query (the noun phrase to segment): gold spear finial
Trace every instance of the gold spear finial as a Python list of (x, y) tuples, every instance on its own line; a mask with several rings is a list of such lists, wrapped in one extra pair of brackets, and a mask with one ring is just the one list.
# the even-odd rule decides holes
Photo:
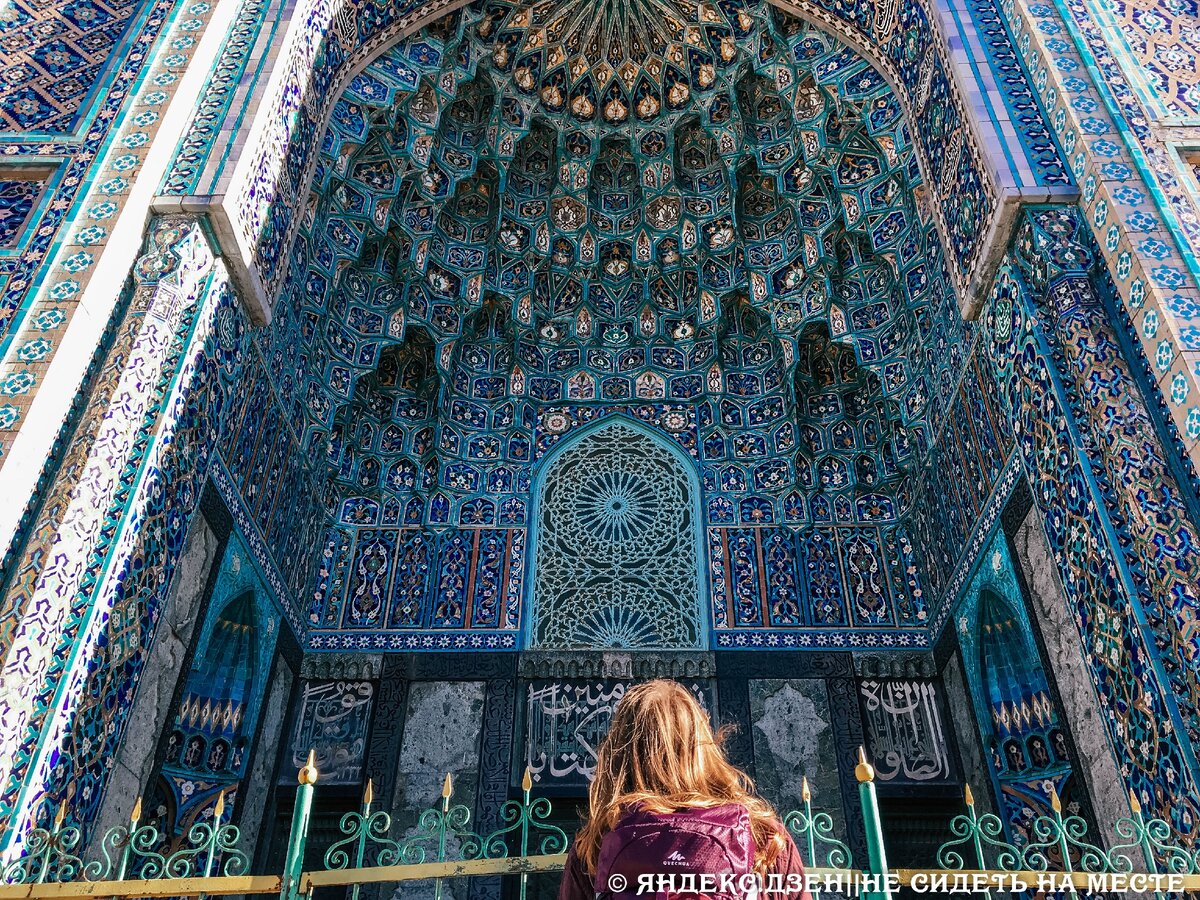
[(373, 779), (369, 777), (364, 791), (362, 801), (365, 806), (370, 806), (373, 801)]
[(811, 801), (811, 793), (809, 783), (806, 776), (802, 776), (801, 793), (801, 798), (803, 802), (808, 803)]
[(55, 819), (55, 831), (61, 830), (67, 811), (67, 801), (64, 799), (60, 804), (57, 811)]
[(858, 782), (863, 783), (874, 781), (875, 773), (873, 768), (868, 762), (864, 747), (860, 745), (858, 749), (858, 763), (855, 769), (855, 775)]
[(213, 819), (215, 823), (219, 824), (221, 818), (225, 810), (225, 792), (221, 791), (217, 797), (213, 812)]
[(298, 782), (302, 785), (315, 785), (318, 779), (319, 773), (315, 763), (315, 750), (310, 749), (307, 759), (304, 765), (298, 772)]
[(1134, 790), (1130, 789), (1129, 794), (1130, 807), (1134, 814), (1140, 814), (1142, 810), (1141, 805)]
[(453, 788), (452, 785), (452, 779), (451, 774), (447, 772), (444, 779), (441, 795), (443, 799), (448, 799), (451, 797)]
[(972, 790), (970, 785), (966, 784), (964, 787), (964, 797), (966, 805), (973, 807), (974, 805), (974, 799)]
[(1061, 813), (1062, 809), (1060, 799), (1056, 789), (1052, 785), (1051, 788), (1050, 799), (1052, 810), (1056, 813)]
[(140, 821), (142, 814), (142, 808), (143, 798), (139, 795), (136, 800), (133, 809), (132, 808), (130, 819), (132, 823), (136, 823)]
[(526, 765), (521, 783), (522, 790), (527, 793), (532, 789), (532, 780), (530, 768)]

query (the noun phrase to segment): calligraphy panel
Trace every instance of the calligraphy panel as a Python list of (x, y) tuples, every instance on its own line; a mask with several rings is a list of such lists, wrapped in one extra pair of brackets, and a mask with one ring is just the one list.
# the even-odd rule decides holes
[(944, 704), (939, 681), (928, 679), (865, 679), (860, 682), (859, 693), (869, 750), (878, 780), (897, 784), (954, 782), (956, 778), (943, 725)]
[[(631, 682), (608, 680), (574, 681), (554, 681), (541, 680), (528, 683), (526, 694), (525, 723), (525, 762), (535, 783), (543, 787), (568, 788), (586, 788), (594, 773), (597, 749), (608, 729), (614, 709)], [(710, 715), (715, 707), (712, 687), (708, 681), (684, 682)]]
[(314, 751), (321, 782), (325, 785), (357, 785), (362, 781), (367, 738), (375, 694), (375, 685), (370, 681), (306, 680), (303, 685), (291, 743), (292, 766), (281, 769), (280, 780), (292, 782), (299, 767), (303, 766), (310, 750)]

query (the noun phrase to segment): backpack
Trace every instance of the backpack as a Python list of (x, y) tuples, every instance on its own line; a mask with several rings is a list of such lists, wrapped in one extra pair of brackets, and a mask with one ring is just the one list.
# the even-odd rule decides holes
[[(655, 813), (639, 810), (631, 811), (602, 839), (593, 886), (598, 900), (680, 900), (753, 900), (754, 891), (747, 891), (736, 879), (754, 872), (755, 846), (748, 812), (741, 805), (731, 804), (719, 807), (682, 809), (671, 813)], [(728, 880), (705, 893), (677, 882), (673, 891), (656, 879), (653, 890), (638, 894), (639, 875), (731, 875), (736, 877), (732, 891)], [(610, 880), (615, 874), (624, 878), (624, 890), (617, 891), (610, 888)]]

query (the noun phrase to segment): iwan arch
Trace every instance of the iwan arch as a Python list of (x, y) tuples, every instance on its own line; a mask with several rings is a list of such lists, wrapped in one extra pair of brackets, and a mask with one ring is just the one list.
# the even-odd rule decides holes
[[(618, 685), (656, 673), (685, 678), (720, 718), (742, 726), (731, 750), (787, 806), (802, 770), (841, 823), (854, 748), (865, 742), (897, 795), (944, 799), (966, 780), (982, 786), (1016, 838), (1054, 790), (1101, 827), (1123, 814), (1128, 790), (1189, 839), (1196, 821), (1198, 516), (1193, 213), (1158, 129), (1129, 127), (1118, 75), (1091, 83), (1089, 30), (1040, 5), (985, 8), (636, 0), (274, 6), (252, 2), (188, 6), (170, 21), (60, 242), (9, 323), (6, 385), (17, 386), (2, 475), (30, 504), (6, 512), (0, 803), (8, 853), (63, 800), (86, 835), (123, 818), (142, 794), (166, 831), (180, 836), (217, 801), (270, 851), (288, 807), (293, 753), (315, 742), (332, 784), (353, 795), (369, 775), (395, 805), (416, 808), (438, 763), (454, 769), (482, 813), (517, 787), (522, 760), (537, 763), (541, 786), (569, 799), (586, 784), (587, 754), (549, 742), (575, 716), (580, 747)], [(20, 356), (35, 339), (48, 343), (37, 361)]]

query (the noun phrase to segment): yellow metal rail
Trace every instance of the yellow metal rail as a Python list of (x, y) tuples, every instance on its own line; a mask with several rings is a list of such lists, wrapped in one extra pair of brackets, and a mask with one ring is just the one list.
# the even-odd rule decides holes
[[(1176, 875), (1057, 873), (1026, 871), (919, 869), (892, 869), (893, 886), (917, 887), (934, 894), (943, 895), (950, 890), (980, 894), (992, 890), (1004, 890), (1022, 882), (1036, 891), (1045, 879), (1053, 879), (1054, 890), (1095, 891), (1101, 884), (1095, 879), (1104, 879), (1104, 889), (1131, 890), (1138, 892), (1200, 892), (1200, 875)], [(0, 900), (68, 900), (72, 898), (154, 898), (280, 894), (282, 886), (280, 876), (223, 876), (164, 879), (0, 885)], [(485, 876), (507, 876), (559, 872), (565, 866), (566, 854), (557, 854), (480, 860), (438, 862), (303, 872), (300, 878), (300, 894), (305, 895), (318, 888)], [(812, 868), (808, 873), (811, 877), (845, 885), (845, 894), (874, 893), (861, 880), (870, 876), (858, 869)]]

